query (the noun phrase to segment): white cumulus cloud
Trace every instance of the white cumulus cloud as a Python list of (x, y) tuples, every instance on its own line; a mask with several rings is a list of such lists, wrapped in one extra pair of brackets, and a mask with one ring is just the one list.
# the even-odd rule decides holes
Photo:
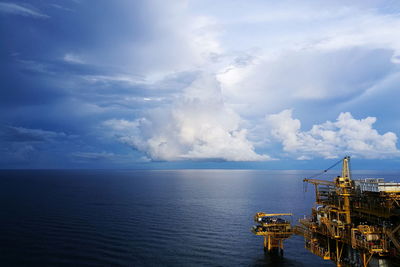
[(119, 140), (145, 153), (150, 158), (154, 160), (204, 160), (211, 159), (233, 161), (259, 161), (272, 159), (267, 155), (261, 155), (256, 152), (253, 143), (247, 139), (247, 130), (241, 126), (242, 120), (233, 110), (225, 106), (222, 97), (219, 84), (213, 75), (203, 75), (181, 93), (176, 99), (172, 105), (153, 110), (145, 117), (133, 121), (123, 120), (109, 120), (103, 123), (114, 130), (114, 134), (118, 136)]
[(301, 131), (301, 121), (292, 117), (292, 110), (287, 109), (277, 114), (268, 115), (266, 119), (271, 131), (271, 135), (281, 142), (283, 146), (283, 150), (297, 156), (300, 159), (315, 157), (334, 158), (348, 154), (356, 157), (373, 159), (376, 158), (387, 158), (399, 156), (400, 152), (396, 147), (397, 137), (395, 133), (389, 132), (380, 135), (372, 126), (376, 121), (376, 117), (369, 117), (359, 120), (352, 117), (351, 113), (347, 112), (341, 113), (335, 122), (328, 121), (321, 124), (315, 125), (308, 131)]

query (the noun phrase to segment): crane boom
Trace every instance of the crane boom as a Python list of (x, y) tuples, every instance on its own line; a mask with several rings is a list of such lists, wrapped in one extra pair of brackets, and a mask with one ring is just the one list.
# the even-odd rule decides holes
[(309, 179), (305, 178), (304, 180), (303, 178), (303, 182), (307, 182), (315, 185), (331, 185), (331, 186), (335, 185), (335, 183), (331, 181), (316, 179)]

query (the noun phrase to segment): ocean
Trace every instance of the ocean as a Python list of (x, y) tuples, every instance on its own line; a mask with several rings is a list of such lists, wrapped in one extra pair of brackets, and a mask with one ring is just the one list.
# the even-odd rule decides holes
[[(285, 253), (283, 259), (263, 254), (263, 238), (250, 233), (255, 213), (261, 211), (269, 213), (293, 213), (293, 223), (304, 216), (310, 214), (314, 199), (313, 186), (309, 185), (306, 193), (302, 179), (314, 173), (309, 171), (220, 170), (1, 170), (0, 175), (0, 266), (335, 266), (329, 261), (325, 261), (307, 251), (302, 237), (294, 236), (285, 242)], [(370, 172), (357, 175), (363, 177), (382, 177), (389, 181), (397, 178), (396, 173), (378, 174)], [(335, 177), (335, 172), (327, 177)]]

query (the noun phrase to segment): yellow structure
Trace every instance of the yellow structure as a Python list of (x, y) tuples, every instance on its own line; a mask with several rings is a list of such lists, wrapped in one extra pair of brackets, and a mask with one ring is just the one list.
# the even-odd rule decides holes
[(283, 255), (283, 241), (288, 238), (293, 234), (291, 223), (287, 220), (280, 217), (285, 216), (292, 216), (292, 213), (271, 214), (267, 214), (262, 212), (258, 212), (254, 217), (254, 221), (258, 224), (255, 226), (253, 226), (252, 231), (255, 235), (264, 236), (264, 251), (273, 252), (277, 252)]
[(380, 178), (371, 178), (360, 180), (352, 180), (350, 170), (350, 158), (346, 156), (343, 160), (342, 174), (332, 181), (312, 179), (304, 179), (304, 181), (315, 185), (316, 204), (312, 211), (311, 218), (299, 220), (300, 224), (294, 228), (294, 232), (305, 237), (305, 247), (313, 253), (327, 260), (333, 260), (337, 266), (367, 266), (373, 256), (389, 259), (400, 258), (400, 242), (399, 238), (400, 220), (400, 183), (386, 183)]
[(359, 180), (352, 180), (350, 166), (350, 157), (345, 157), (340, 161), (323, 172), (325, 172), (342, 162), (341, 175), (333, 179), (333, 181), (314, 179), (304, 179), (304, 182), (313, 184), (315, 188), (315, 203), (310, 217), (299, 220), (299, 225), (292, 228), (290, 222), (281, 218), (283, 216), (292, 216), (292, 214), (274, 214), (258, 213), (253, 217), (257, 225), (253, 227), (252, 232), (257, 235), (264, 236), (264, 249), (269, 252), (276, 251), (283, 253), (283, 241), (293, 234), (304, 236), (306, 249), (326, 260), (334, 261), (337, 266), (360, 266), (367, 267), (373, 258), (379, 258), (379, 262), (391, 261), (400, 266), (400, 183), (386, 182), (381, 178), (367, 178)]

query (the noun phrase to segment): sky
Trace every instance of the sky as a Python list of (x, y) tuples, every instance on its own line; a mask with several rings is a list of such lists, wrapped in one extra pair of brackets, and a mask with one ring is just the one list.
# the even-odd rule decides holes
[(145, 168), (152, 169), (199, 168), (324, 169), (346, 155), (350, 155), (355, 169), (400, 169), (400, 151), (398, 141), (400, 134), (400, 1), (349, 1), (187, 0), (125, 0), (43, 0), (31, 1), (0, 1), (0, 169), (89, 168)]

